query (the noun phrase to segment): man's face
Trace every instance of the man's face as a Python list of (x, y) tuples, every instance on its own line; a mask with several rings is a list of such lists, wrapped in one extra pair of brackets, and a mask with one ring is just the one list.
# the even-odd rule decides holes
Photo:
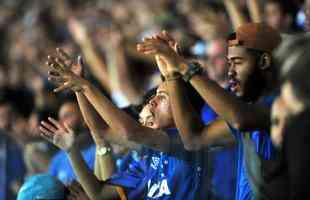
[(62, 123), (66, 123), (70, 126), (69, 127), (73, 128), (73, 130), (77, 130), (80, 126), (81, 128), (82, 121), (79, 109), (76, 103), (73, 103), (69, 102), (64, 104), (60, 107), (58, 115), (59, 115), (59, 119)]
[(4, 105), (0, 105), (0, 129), (5, 130), (9, 130), (10, 128), (13, 116), (12, 110), (11, 106), (7, 104), (2, 104)]
[(227, 56), (229, 67), (228, 78), (229, 76), (229, 83), (231, 91), (237, 96), (243, 98), (251, 93), (251, 89), (252, 90), (256, 88), (253, 88), (254, 83), (252, 78), (255, 72), (256, 63), (255, 59), (245, 48), (238, 46), (228, 47), (228, 56)]
[(151, 98), (149, 102), (145, 105), (139, 115), (140, 119), (139, 120), (141, 124), (150, 128), (157, 129), (162, 129), (172, 127), (174, 124), (169, 98), (166, 87), (166, 83), (162, 83), (158, 88), (155, 96)]

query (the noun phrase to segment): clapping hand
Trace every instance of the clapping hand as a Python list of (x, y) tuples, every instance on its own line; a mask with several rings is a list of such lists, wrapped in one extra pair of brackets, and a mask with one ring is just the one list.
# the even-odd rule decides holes
[(83, 65), (81, 56), (78, 56), (76, 64), (74, 61), (71, 57), (62, 50), (58, 48), (56, 50), (56, 56), (53, 56), (49, 55), (48, 58), (47, 65), (51, 67), (52, 68), (48, 73), (48, 79), (52, 82), (60, 86), (57, 87), (59, 88), (54, 89), (54, 92), (58, 92), (63, 90), (66, 89), (70, 89), (76, 92), (82, 90), (82, 87), (84, 79), (82, 78), (83, 72)]
[(56, 120), (52, 118), (48, 117), (48, 121), (42, 121), (40, 126), (41, 136), (45, 139), (52, 143), (59, 148), (63, 150), (68, 152), (73, 146), (75, 142), (75, 135), (73, 131), (66, 123), (62, 124)]
[(180, 72), (182, 71), (181, 66), (182, 63), (185, 63), (185, 59), (181, 56), (180, 57), (180, 52), (178, 43), (165, 31), (162, 32), (152, 37), (144, 38), (142, 43), (137, 44), (137, 50), (140, 52), (148, 55), (149, 54), (154, 55), (159, 69), (163, 75), (164, 76), (168, 76), (168, 75), (176, 72)]

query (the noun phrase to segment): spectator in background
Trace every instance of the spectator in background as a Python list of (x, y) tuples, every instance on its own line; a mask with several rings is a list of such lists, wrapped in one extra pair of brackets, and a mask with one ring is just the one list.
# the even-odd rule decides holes
[(296, 16), (297, 10), (295, 6), (295, 4), (288, 0), (267, 0), (264, 4), (264, 20), (268, 25), (281, 32), (282, 33), (290, 33), (294, 31), (295, 18)]
[(18, 194), (17, 200), (26, 200), (45, 199), (50, 199), (67, 200), (68, 193), (69, 193), (64, 185), (58, 180), (54, 177), (48, 174), (38, 174), (31, 177), (27, 178), (25, 182), (21, 188)]
[[(77, 134), (76, 141), (77, 144), (81, 150), (84, 158), (86, 161), (90, 169), (94, 169), (95, 155), (95, 147), (89, 134), (85, 128), (77, 103), (74, 101), (66, 101), (61, 106), (58, 113), (59, 119), (61, 123), (67, 123), (71, 127), (72, 127), (76, 134)], [(57, 178), (67, 185), (77, 178), (75, 175), (68, 159), (64, 151), (60, 151), (53, 157), (50, 163), (49, 169), (49, 173)]]
[(50, 116), (54, 117), (51, 110), (47, 109), (43, 110), (38, 110), (33, 111), (29, 119), (27, 133), (28, 131), (28, 136), (34, 138), (27, 142), (24, 148), (24, 158), (27, 168), (27, 176), (32, 175), (36, 173), (40, 173), (47, 172), (50, 161), (56, 152), (56, 148), (45, 141), (44, 140), (42, 141), (41, 137), (38, 137), (40, 131), (39, 130), (39, 126), (41, 121), (46, 120)]
[(308, 50), (310, 46), (310, 40), (309, 36), (299, 36), (282, 44), (277, 53), (277, 57), (281, 65), (279, 77), (281, 81), (280, 94), (273, 104), (272, 115), (271, 137), (274, 143), (282, 154), (281, 163), (274, 171), (273, 179), (270, 180), (270, 189), (273, 199), (301, 199), (310, 195), (307, 185), (310, 175), (309, 171), (310, 161), (309, 156), (304, 152), (309, 152), (310, 140), (309, 133), (310, 129), (309, 125), (310, 107), (309, 103), (310, 101), (310, 82), (308, 76), (310, 72), (309, 67), (310, 60), (308, 54)]
[(7, 89), (1, 89), (0, 112), (0, 174), (0, 199), (4, 199), (11, 200), (16, 199), (16, 194), (18, 190), (21, 185), (26, 172), (24, 161), (22, 155), (22, 151), (21, 147), (17, 144), (15, 135), (12, 133), (15, 119), (14, 115), (15, 105), (11, 98), (14, 93), (14, 91)]
[(227, 49), (227, 45), (224, 39), (216, 39), (214, 40), (213, 40), (208, 43), (208, 47), (206, 49), (207, 63), (205, 67), (206, 72), (207, 71), (209, 78), (213, 80), (219, 84), (222, 88), (227, 88), (228, 86), (228, 75), (227, 77), (228, 71), (228, 66), (226, 61)]

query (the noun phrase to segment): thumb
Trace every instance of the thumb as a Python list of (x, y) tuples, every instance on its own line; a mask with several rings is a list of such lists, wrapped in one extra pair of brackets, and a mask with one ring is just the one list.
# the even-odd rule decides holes
[(78, 66), (79, 64), (82, 68), (83, 64), (83, 60), (81, 55), (80, 55), (77, 57), (78, 61)]
[(63, 124), (65, 128), (66, 128), (69, 133), (73, 133), (73, 130), (65, 121), (64, 124)]
[(83, 76), (84, 68), (84, 63), (83, 59), (81, 55), (80, 54), (77, 58), (77, 62), (80, 72), (80, 76)]

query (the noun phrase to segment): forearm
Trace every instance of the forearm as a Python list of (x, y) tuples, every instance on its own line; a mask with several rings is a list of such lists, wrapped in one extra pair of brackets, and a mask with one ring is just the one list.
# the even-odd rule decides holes
[(123, 138), (122, 139), (122, 135), (117, 132), (112, 130), (101, 117), (90, 102), (88, 100), (82, 92), (76, 92), (76, 95), (81, 112), (85, 122), (89, 128), (92, 136), (97, 146), (103, 146), (108, 145), (112, 143), (116, 143), (128, 146), (129, 147), (134, 148), (134, 144), (128, 144), (130, 143)]
[(125, 112), (118, 108), (95, 87), (88, 82), (89, 81), (84, 80), (83, 84), (83, 92), (85, 96), (102, 118), (107, 124), (110, 128), (107, 135), (105, 133), (105, 139), (110, 142), (121, 144), (126, 144), (130, 148), (139, 148), (142, 144), (159, 150), (164, 150), (168, 149), (169, 143), (169, 139), (166, 134), (159, 130), (154, 130), (143, 126)]
[(203, 128), (203, 124), (198, 113), (194, 109), (186, 95), (182, 86), (181, 87), (182, 82), (179, 80), (167, 81), (169, 95), (172, 109), (173, 117), (180, 134), (182, 140), (185, 146), (191, 147), (195, 147), (199, 148), (200, 145), (197, 143), (200, 141), (199, 138), (201, 136), (201, 132)]
[(76, 147), (72, 147), (70, 151), (66, 152), (69, 157), (70, 162), (77, 177), (83, 188), (91, 200), (95, 200), (99, 199), (99, 198), (101, 191), (102, 184), (91, 171), (87, 166), (81, 154), (77, 148)]
[(131, 73), (126, 59), (124, 47), (121, 46), (121, 44), (114, 47), (112, 47), (114, 56), (112, 56), (115, 60), (115, 66), (111, 66), (113, 69), (110, 69), (115, 72), (111, 74), (115, 76), (113, 79), (116, 83), (112, 84), (116, 86), (116, 90), (120, 90), (127, 98), (131, 104), (139, 104), (141, 100), (141, 95), (142, 93), (133, 82)]
[(260, 8), (258, 0), (247, 0), (247, 2), (250, 14), (252, 21), (252, 22), (256, 22), (259, 23), (263, 21), (263, 19)]
[(235, 31), (240, 25), (247, 23), (245, 18), (242, 14), (240, 10), (240, 9), (235, 1), (236, 0), (225, 0), (224, 3), (231, 20)]
[(95, 76), (104, 88), (109, 94), (111, 91), (111, 87), (108, 73), (106, 64), (104, 62), (96, 51), (95, 48), (92, 43), (91, 40), (86, 40), (85, 42), (81, 43), (80, 44), (81, 49), (85, 57), (85, 59), (88, 64), (90, 68), (91, 73)]
[(90, 130), (92, 136), (96, 145), (101, 145), (104, 141), (104, 136), (101, 134), (100, 134), (102, 130), (108, 129), (108, 127), (104, 120), (101, 118), (93, 107), (89, 102), (82, 92), (75, 92), (76, 97), (78, 102), (78, 104), (84, 120)]
[(135, 129), (140, 125), (126, 113), (118, 108), (106, 97), (95, 87), (92, 85), (87, 81), (86, 81), (83, 87), (83, 92), (85, 96), (92, 105), (96, 110), (101, 117), (107, 124), (112, 130), (114, 132), (119, 134), (120, 135), (127, 136), (127, 134), (134, 134)]
[(108, 155), (99, 156), (101, 155), (96, 155), (96, 159), (97, 159), (99, 164), (99, 168), (100, 180), (102, 180), (104, 181), (111, 177), (115, 171), (115, 162), (113, 158), (112, 157), (111, 153), (106, 154)]
[(233, 126), (238, 129), (242, 130), (246, 130), (261, 129), (267, 130), (269, 126), (269, 112), (265, 108), (254, 105), (249, 104), (242, 101), (229, 92), (222, 88), (215, 82), (202, 75), (197, 75), (192, 78), (190, 82), (192, 85), (198, 92), (213, 110), (222, 118), (227, 121)]
[(250, 17), (251, 15), (252, 22), (261, 22), (263, 21), (263, 17), (262, 14), (259, 4), (260, 3), (256, 0), (247, 0), (248, 7), (250, 12)]

